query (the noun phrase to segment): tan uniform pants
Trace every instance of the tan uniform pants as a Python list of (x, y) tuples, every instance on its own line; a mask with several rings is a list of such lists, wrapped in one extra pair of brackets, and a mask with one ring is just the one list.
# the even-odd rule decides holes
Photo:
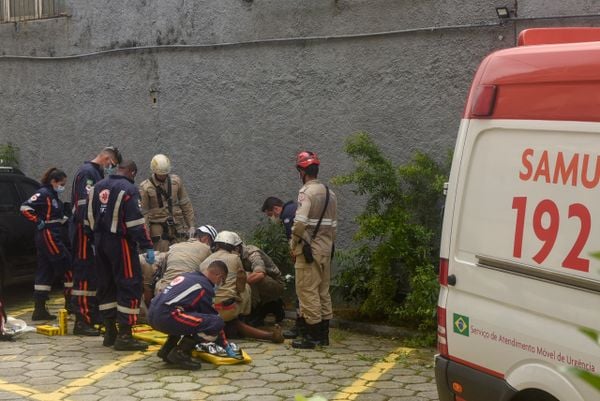
[(214, 298), (214, 307), (225, 322), (228, 322), (237, 318), (241, 315), (246, 315), (250, 314), (251, 310), (251, 291), (250, 287), (247, 283), (244, 291), (238, 295), (241, 299), (229, 305), (223, 305), (224, 299), (218, 298)]
[[(184, 235), (180, 236), (175, 235), (170, 242), (162, 237), (170, 237), (169, 233), (163, 234), (164, 229), (162, 224), (158, 223), (150, 223), (150, 235), (153, 241), (155, 251), (166, 252), (169, 250), (169, 245), (179, 242), (187, 241), (188, 238)], [(183, 232), (184, 230), (182, 226), (176, 226), (176, 232)], [(161, 237), (158, 241), (154, 242), (156, 237)]]
[(331, 257), (314, 254), (314, 260), (311, 264), (307, 263), (302, 254), (297, 256), (295, 264), (295, 279), (296, 291), (300, 304), (300, 315), (305, 319), (308, 324), (316, 324), (324, 320), (329, 320), (333, 317), (331, 297), (329, 291), (330, 283)]
[(256, 308), (257, 306), (266, 304), (273, 301), (280, 299), (283, 293), (284, 289), (284, 284), (281, 282), (276, 280), (269, 276), (265, 276), (263, 279), (251, 285), (252, 301), (252, 308)]

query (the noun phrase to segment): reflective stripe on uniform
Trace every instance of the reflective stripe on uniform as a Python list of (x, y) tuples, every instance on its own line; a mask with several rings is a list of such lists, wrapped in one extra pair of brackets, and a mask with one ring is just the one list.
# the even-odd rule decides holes
[(180, 294), (173, 299), (167, 302), (164, 303), (167, 305), (172, 305), (177, 303), (183, 299), (191, 293), (197, 290), (199, 290), (203, 288), (200, 284), (196, 283)]
[(113, 213), (111, 226), (110, 231), (111, 232), (115, 234), (117, 233), (118, 216), (123, 196), (125, 195), (125, 191), (121, 190), (118, 195), (115, 204), (113, 208)]
[(136, 315), (140, 313), (140, 309), (138, 308), (132, 308), (126, 307), (119, 305), (117, 305), (117, 311), (122, 313), (129, 314), (134, 314)]
[(72, 281), (70, 282), (64, 282), (63, 285), (65, 288), (71, 288), (73, 287), (73, 283)]
[(77, 201), (77, 205), (79, 206), (87, 204), (87, 199), (81, 199)]
[(34, 290), (37, 291), (47, 291), (47, 292), (51, 291), (51, 286), (49, 285), (43, 285), (35, 284), (34, 286)]
[[(298, 215), (295, 216), (295, 221), (301, 222), (311, 226), (315, 226), (319, 223), (319, 219), (310, 219), (304, 216)], [(337, 220), (328, 219), (324, 218), (321, 222), (322, 227), (323, 226), (329, 226), (336, 227), (337, 225)]]
[(92, 291), (82, 290), (73, 289), (71, 294), (75, 296), (96, 296), (96, 291)]
[(107, 310), (114, 309), (118, 307), (117, 302), (113, 302), (109, 303), (101, 304), (99, 306), (99, 310)]
[(45, 224), (59, 223), (62, 224), (68, 220), (66, 219), (68, 218), (64, 217), (61, 219), (56, 219), (50, 220), (45, 222)]
[(26, 211), (34, 211), (34, 209), (29, 206), (25, 205), (22, 205), (20, 208), (20, 210), (21, 212)]
[(145, 219), (143, 218), (142, 218), (135, 220), (126, 222), (126, 227), (129, 228), (140, 225), (145, 224)]
[[(84, 224), (89, 226), (93, 229), (95, 225), (95, 222), (93, 213), (93, 209), (92, 207), (88, 207), (87, 214), (88, 219), (84, 222)], [(94, 187), (92, 187), (88, 195), (88, 199), (90, 200), (90, 204), (92, 203), (91, 200), (93, 199), (94, 193)]]

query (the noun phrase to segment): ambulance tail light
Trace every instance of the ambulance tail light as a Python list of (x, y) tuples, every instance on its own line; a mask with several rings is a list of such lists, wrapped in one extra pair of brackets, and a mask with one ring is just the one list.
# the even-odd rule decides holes
[(493, 113), (496, 97), (497, 88), (496, 85), (480, 85), (477, 89), (475, 94), (471, 112), (473, 116), (478, 117), (487, 117), (492, 115)]
[(448, 356), (447, 331), (446, 322), (446, 309), (438, 306), (437, 309), (437, 319), (438, 323), (437, 334), (437, 346), (439, 354), (446, 357)]
[(448, 269), (449, 265), (448, 260), (449, 259), (441, 258), (439, 264), (439, 271), (438, 276), (439, 284), (442, 286), (448, 286)]

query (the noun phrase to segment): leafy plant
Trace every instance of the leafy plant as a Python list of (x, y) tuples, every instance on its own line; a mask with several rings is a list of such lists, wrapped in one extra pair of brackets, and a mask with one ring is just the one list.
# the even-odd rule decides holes
[(0, 166), (18, 167), (18, 148), (10, 143), (5, 144), (0, 144)]
[[(574, 375), (584, 381), (597, 390), (600, 391), (600, 375), (595, 374), (583, 369), (575, 367), (568, 367), (564, 366), (560, 368), (561, 371), (570, 373)], [(600, 345), (600, 333), (592, 329), (582, 327), (578, 330), (584, 334), (593, 341), (596, 345)]]
[(279, 223), (274, 223), (269, 220), (265, 220), (255, 227), (247, 239), (247, 242), (261, 248), (264, 252), (270, 256), (273, 261), (284, 275), (289, 274), (293, 274), (294, 270), (293, 263), (290, 256), (288, 243), (283, 225)]
[(443, 185), (447, 177), (448, 166), (441, 167), (430, 157), (417, 151), (409, 163), (397, 167), (385, 156), (366, 132), (360, 132), (349, 137), (346, 142), (345, 150), (355, 163), (355, 169), (346, 175), (334, 177), (334, 185), (352, 185), (354, 194), (366, 196), (365, 210), (356, 217), (359, 228), (353, 239), (358, 243), (358, 250), (342, 254), (337, 262), (341, 270), (335, 281), (346, 298), (363, 300), (360, 311), (370, 317), (403, 322), (423, 330), (431, 329), (435, 326), (434, 314), (437, 289), (435, 266), (437, 260), (441, 225), (441, 210)]

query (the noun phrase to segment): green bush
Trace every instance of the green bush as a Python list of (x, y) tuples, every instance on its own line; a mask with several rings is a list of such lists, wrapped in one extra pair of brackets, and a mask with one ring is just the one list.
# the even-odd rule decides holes
[(0, 144), (0, 166), (18, 167), (18, 148), (10, 143), (5, 144)]
[(273, 261), (284, 275), (291, 274), (293, 275), (294, 269), (293, 263), (290, 255), (288, 242), (285, 234), (285, 230), (282, 224), (278, 223), (274, 223), (267, 219), (255, 227), (246, 240), (247, 243), (252, 244), (262, 249), (265, 253), (269, 255)]
[[(357, 251), (344, 254), (337, 262), (341, 270), (335, 281), (344, 297), (362, 301), (360, 312), (371, 318), (386, 319), (393, 323), (402, 323), (424, 330), (435, 327), (435, 309), (437, 294), (437, 285), (435, 268), (439, 255), (439, 245), (441, 222), (441, 207), (443, 199), (443, 186), (447, 178), (448, 167), (442, 167), (430, 157), (417, 151), (410, 162), (404, 165), (396, 166), (385, 157), (367, 133), (362, 132), (352, 135), (346, 142), (345, 151), (354, 160), (355, 168), (349, 174), (333, 178), (335, 185), (352, 185), (354, 194), (366, 196), (365, 210), (355, 218), (359, 227), (354, 239), (358, 246)], [(365, 271), (359, 275), (360, 266)]]

